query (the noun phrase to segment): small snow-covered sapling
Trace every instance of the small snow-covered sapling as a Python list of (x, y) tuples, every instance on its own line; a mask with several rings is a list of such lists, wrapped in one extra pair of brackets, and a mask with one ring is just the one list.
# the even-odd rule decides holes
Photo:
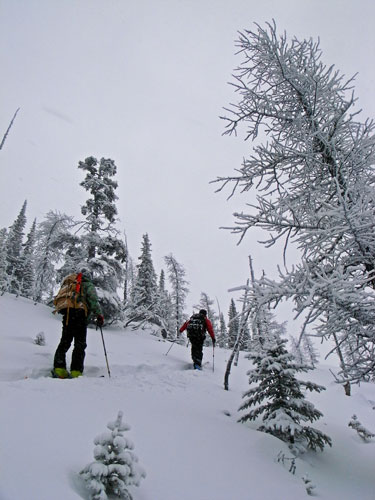
[(34, 342), (36, 345), (43, 346), (46, 344), (44, 332), (39, 332), (36, 336), (34, 340)]
[(146, 476), (145, 471), (138, 464), (138, 459), (132, 451), (134, 448), (132, 441), (123, 436), (123, 432), (129, 430), (130, 426), (122, 421), (123, 413), (119, 411), (117, 419), (113, 422), (109, 422), (107, 426), (110, 431), (105, 432), (96, 437), (94, 441), (95, 445), (94, 454), (95, 461), (86, 466), (80, 473), (84, 479), (91, 494), (91, 500), (106, 500), (108, 494), (125, 500), (132, 500), (132, 497), (127, 488), (132, 485), (139, 486), (141, 479)]

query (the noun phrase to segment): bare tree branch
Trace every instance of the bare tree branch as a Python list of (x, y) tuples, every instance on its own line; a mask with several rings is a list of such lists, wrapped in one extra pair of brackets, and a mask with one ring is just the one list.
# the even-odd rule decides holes
[(0, 151), (3, 147), (5, 142), (11, 128), (12, 127), (19, 110), (21, 109), (19, 108), (18, 108), (13, 116), (13, 117), (3, 137), (2, 141), (0, 145)]

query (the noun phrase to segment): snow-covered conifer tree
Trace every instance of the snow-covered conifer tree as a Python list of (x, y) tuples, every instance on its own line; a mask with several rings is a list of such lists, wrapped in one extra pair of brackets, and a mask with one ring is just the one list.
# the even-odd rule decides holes
[(218, 316), (213, 306), (214, 306), (214, 300), (209, 297), (207, 293), (201, 291), (201, 295), (199, 304), (195, 306), (198, 309), (205, 309), (207, 312), (207, 316), (210, 320), (212, 324), (215, 334), (217, 330), (217, 328)]
[(77, 235), (66, 255), (64, 274), (70, 272), (76, 272), (83, 264), (90, 269), (106, 323), (121, 319), (122, 315), (122, 303), (117, 291), (124, 278), (124, 263), (126, 259), (126, 248), (124, 243), (118, 236), (118, 232), (115, 226), (117, 211), (115, 203), (117, 199), (115, 192), (118, 183), (112, 179), (116, 174), (117, 168), (113, 160), (103, 158), (99, 161), (93, 157), (89, 157), (79, 162), (78, 167), (86, 173), (86, 177), (80, 184), (91, 196), (82, 207), (81, 211), (85, 218)]
[(21, 286), (22, 278), (21, 259), (24, 231), (26, 224), (26, 210), (27, 202), (26, 199), (14, 223), (10, 226), (6, 243), (6, 272), (8, 276), (8, 291), (11, 293), (19, 293)]
[(223, 348), (227, 348), (228, 346), (228, 332), (227, 327), (225, 321), (224, 314), (221, 312), (219, 315), (219, 329), (216, 336), (216, 343), (219, 347)]
[(124, 282), (124, 310), (125, 318), (127, 318), (134, 302), (134, 294), (136, 278), (136, 267), (133, 259), (128, 252), (128, 257), (126, 261), (125, 269)]
[(0, 231), (0, 291), (5, 291), (8, 287), (8, 276), (6, 272), (7, 267), (6, 254), (7, 229), (3, 227)]
[(105, 432), (96, 437), (94, 441), (95, 446), (94, 453), (95, 461), (86, 466), (80, 473), (85, 481), (88, 488), (91, 494), (91, 500), (106, 500), (108, 494), (126, 500), (131, 500), (132, 496), (127, 487), (134, 486), (139, 486), (141, 479), (146, 477), (146, 473), (138, 464), (138, 459), (132, 450), (134, 449), (133, 442), (123, 435), (124, 432), (129, 430), (130, 426), (122, 421), (123, 413), (119, 411), (117, 419), (113, 422), (109, 422), (107, 426), (110, 432)]
[(271, 313), (268, 304), (263, 302), (263, 297), (265, 289), (265, 275), (263, 272), (261, 280), (256, 280), (253, 267), (253, 262), (251, 257), (249, 257), (250, 272), (251, 278), (251, 287), (249, 290), (248, 304), (253, 306), (246, 311), (247, 315), (251, 311), (252, 328), (251, 351), (262, 350), (267, 341), (273, 341), (280, 338), (280, 337), (284, 332), (284, 326), (275, 321), (275, 315)]
[(183, 313), (184, 313), (186, 297), (189, 291), (188, 286), (189, 282), (185, 279), (186, 273), (184, 268), (175, 258), (172, 254), (164, 257), (167, 268), (169, 281), (172, 289), (171, 296), (174, 312), (174, 333), (178, 334), (179, 328), (183, 322)]
[(295, 337), (291, 336), (288, 338), (290, 339), (291, 347), (291, 352), (295, 358), (296, 362), (302, 365), (306, 363), (305, 356), (300, 344)]
[(56, 270), (57, 264), (66, 257), (65, 251), (71, 249), (74, 254), (74, 248), (71, 248), (71, 240), (77, 241), (77, 238), (70, 233), (69, 229), (74, 226), (73, 218), (67, 215), (52, 211), (49, 211), (43, 220), (38, 224), (36, 234), (35, 263), (35, 277), (34, 298), (37, 302), (50, 301), (53, 295), (54, 286), (60, 282), (63, 276), (59, 275)]
[(308, 335), (304, 335), (302, 339), (304, 355), (308, 362), (309, 363), (310, 363), (313, 368), (315, 367), (319, 360), (319, 354), (313, 343), (311, 339)]
[[(342, 383), (349, 379), (356, 381), (375, 373), (375, 304), (373, 299), (375, 284), (375, 178), (374, 174), (375, 146), (373, 121), (358, 122), (353, 91), (353, 79), (345, 80), (339, 72), (323, 63), (319, 44), (312, 40), (288, 39), (286, 33), (279, 35), (275, 23), (241, 32), (236, 46), (242, 59), (235, 73), (234, 89), (239, 100), (228, 108), (227, 134), (238, 134), (243, 125), (246, 139), (255, 141), (252, 155), (245, 159), (237, 174), (218, 179), (224, 188), (230, 182), (243, 193), (248, 192), (252, 199), (245, 209), (237, 210), (235, 231), (243, 239), (249, 230), (256, 227), (265, 231), (264, 245), (269, 246), (279, 243), (284, 267), (278, 280), (267, 280), (262, 301), (278, 304), (284, 299), (292, 299), (297, 314), (306, 318), (306, 324), (314, 324), (318, 335), (325, 339), (332, 339), (337, 334), (337, 346), (342, 346), (351, 338), (356, 337), (357, 365), (347, 364), (342, 373)], [(293, 256), (293, 267), (287, 267), (288, 248), (300, 249), (300, 260)]]
[(234, 299), (232, 297), (230, 304), (228, 315), (228, 347), (233, 348), (237, 338), (239, 332), (240, 322)]
[(158, 297), (157, 276), (155, 271), (151, 253), (151, 243), (147, 233), (142, 236), (141, 253), (139, 257), (139, 263), (136, 267), (137, 271), (136, 277), (133, 289), (132, 298), (127, 313), (128, 316), (126, 325), (133, 323), (140, 324), (150, 322), (148, 323), (160, 325), (160, 319), (158, 316)]
[[(245, 400), (239, 410), (249, 411), (239, 419), (241, 423), (251, 420), (257, 420), (260, 416), (262, 422), (258, 430), (271, 434), (289, 444), (292, 451), (297, 454), (304, 451), (308, 448), (314, 450), (318, 449), (322, 450), (326, 444), (331, 445), (331, 439), (323, 433), (307, 424), (322, 417), (322, 413), (315, 408), (313, 404), (305, 400), (304, 389), (320, 392), (326, 388), (310, 382), (301, 382), (294, 376), (298, 372), (308, 372), (310, 366), (297, 364), (294, 359), (293, 355), (289, 354), (285, 347), (287, 340), (281, 339), (265, 343), (262, 350), (251, 353), (249, 357), (255, 365), (248, 373), (251, 387), (243, 396)], [(254, 405), (254, 409), (248, 410)]]
[(151, 253), (151, 243), (147, 232), (143, 237), (141, 252), (139, 259), (139, 263), (137, 266), (136, 292), (138, 296), (139, 305), (149, 308), (154, 305), (157, 288), (157, 279)]
[(127, 306), (127, 304), (131, 296), (134, 279), (135, 272), (134, 271), (134, 267), (133, 260), (131, 256), (128, 247), (126, 232), (124, 235), (124, 244), (125, 250), (127, 257), (125, 262), (124, 273), (124, 283), (123, 298), (125, 309)]
[(235, 360), (235, 365), (239, 364), (238, 363), (239, 352), (243, 342), (244, 337), (249, 333), (248, 323), (250, 312), (248, 307), (249, 289), (249, 279), (245, 288), (244, 294), (242, 298), (242, 310), (240, 318), (240, 322), (238, 330), (238, 334), (233, 347), (232, 352), (228, 360), (224, 377), (224, 389), (229, 391), (229, 377), (233, 360)]
[(253, 329), (252, 350), (262, 350), (265, 344), (276, 341), (283, 337), (286, 332), (286, 328), (285, 323), (280, 323), (276, 320), (275, 315), (266, 304), (262, 304), (254, 313), (253, 324)]
[(163, 268), (160, 273), (158, 286), (157, 293), (157, 314), (160, 319), (160, 326), (164, 336), (166, 335), (169, 338), (175, 338), (174, 310), (170, 294), (166, 288), (165, 277), (165, 273)]
[(36, 229), (36, 219), (34, 219), (32, 226), (27, 236), (26, 242), (22, 251), (20, 267), (21, 273), (21, 279), (20, 294), (25, 297), (29, 298), (33, 298), (34, 287), (35, 285), (35, 251)]
[(112, 179), (116, 174), (117, 168), (113, 160), (103, 158), (98, 162), (97, 158), (90, 157), (83, 162), (79, 162), (78, 168), (86, 172), (86, 177), (80, 184), (92, 195), (81, 208), (82, 214), (86, 216), (86, 220), (84, 228), (85, 234), (81, 237), (88, 250), (86, 259), (93, 272), (95, 284), (104, 316), (111, 321), (121, 318), (122, 311), (121, 300), (117, 292), (119, 285), (122, 281), (124, 272), (123, 266), (127, 256), (125, 244), (118, 236), (118, 232), (115, 226), (117, 211), (115, 203), (118, 197), (115, 193), (118, 183)]

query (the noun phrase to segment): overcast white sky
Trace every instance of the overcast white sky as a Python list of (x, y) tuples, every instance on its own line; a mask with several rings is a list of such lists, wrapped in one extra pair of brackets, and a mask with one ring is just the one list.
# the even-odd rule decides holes
[(35, 216), (40, 222), (49, 208), (78, 217), (87, 194), (78, 184), (84, 178), (76, 164), (88, 156), (112, 158), (117, 164), (119, 229), (126, 230), (131, 253), (135, 259), (139, 256), (142, 234), (149, 232), (156, 271), (160, 272), (163, 256), (172, 252), (185, 267), (191, 290), (189, 305), (198, 302), (201, 290), (219, 298), (223, 311), (228, 311), (230, 296), (226, 290), (246, 282), (248, 271), (247, 255), (253, 255), (257, 271), (263, 269), (272, 274), (277, 264), (275, 252), (263, 250), (251, 233), (238, 248), (236, 237), (218, 227), (232, 225), (232, 213), (245, 207), (246, 197), (237, 197), (229, 202), (208, 183), (218, 176), (233, 173), (252, 147), (241, 138), (223, 137), (222, 108), (235, 99), (229, 82), (233, 70), (240, 60), (235, 54), (234, 42), (238, 31), (275, 18), (279, 31), (286, 30), (289, 36), (320, 38), (324, 62), (334, 65), (348, 77), (357, 72), (356, 92), (364, 117), (375, 117), (373, 56), (375, 49), (375, 32), (373, 28), (375, 8), (372, 0), (0, 0), (1, 91), (0, 140), (16, 109), (22, 108), (0, 155), (0, 227), (9, 226), (18, 214), (24, 200), (28, 200), (28, 228)]

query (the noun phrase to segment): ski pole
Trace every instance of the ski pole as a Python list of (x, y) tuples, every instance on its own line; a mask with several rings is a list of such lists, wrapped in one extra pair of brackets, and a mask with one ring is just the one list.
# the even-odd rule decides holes
[(101, 326), (99, 326), (101, 333), (101, 335), (104, 351), (106, 361), (107, 369), (109, 377), (111, 377), (110, 372), (108, 361), (106, 349), (104, 339), (103, 331)]
[(214, 351), (215, 347), (213, 344), (213, 373), (214, 371)]
[(176, 339), (172, 341), (171, 345), (165, 355), (168, 355), (169, 352), (173, 346), (176, 341)]

